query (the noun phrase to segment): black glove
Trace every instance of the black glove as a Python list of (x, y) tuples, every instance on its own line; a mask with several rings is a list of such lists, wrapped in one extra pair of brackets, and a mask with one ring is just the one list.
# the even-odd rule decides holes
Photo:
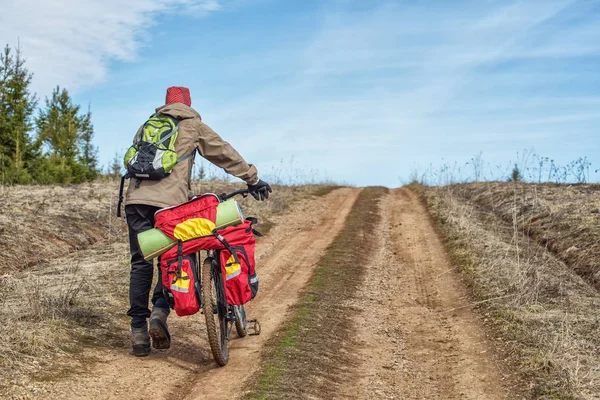
[(259, 180), (256, 184), (252, 185), (248, 184), (248, 190), (251, 195), (257, 200), (263, 200), (268, 199), (269, 194), (272, 190), (269, 184), (261, 180)]

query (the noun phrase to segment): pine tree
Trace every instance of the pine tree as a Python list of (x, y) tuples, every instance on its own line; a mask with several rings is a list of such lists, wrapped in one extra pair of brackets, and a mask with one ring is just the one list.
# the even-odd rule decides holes
[(515, 164), (510, 176), (508, 177), (507, 181), (510, 182), (520, 182), (523, 180), (522, 177), (520, 170), (517, 164)]
[(193, 170), (194, 170), (193, 179), (196, 181), (201, 181), (205, 180), (207, 175), (206, 173), (206, 169), (204, 164), (201, 159), (199, 163), (200, 164), (194, 163)]
[(30, 93), (29, 88), (32, 79), (32, 75), (25, 66), (25, 60), (22, 56), (19, 46), (13, 55), (8, 44), (0, 55), (0, 167), (2, 171), (3, 181), (10, 183), (28, 183), (32, 181), (28, 170), (36, 161), (39, 155), (29, 134), (33, 126), (32, 117), (37, 104), (36, 96)]
[(96, 179), (99, 175), (97, 154), (98, 152), (97, 148), (92, 142), (94, 134), (93, 125), (91, 121), (91, 111), (88, 105), (88, 112), (83, 116), (80, 137), (80, 162), (86, 167), (85, 176), (85, 180), (90, 181)]
[(110, 165), (109, 165), (107, 173), (109, 177), (116, 180), (116, 179), (120, 179), (123, 173), (123, 157), (119, 153), (115, 153)]
[[(36, 120), (38, 140), (46, 153), (45, 170), (42, 179), (43, 183), (79, 183), (91, 179), (89, 175), (89, 166), (96, 163), (95, 154), (95, 149), (91, 144), (91, 139), (93, 135), (93, 129), (90, 118), (92, 113), (79, 115), (80, 107), (72, 102), (67, 90), (57, 86), (53, 91), (51, 99), (45, 98), (45, 109), (41, 110)], [(83, 146), (84, 153), (81, 152)]]

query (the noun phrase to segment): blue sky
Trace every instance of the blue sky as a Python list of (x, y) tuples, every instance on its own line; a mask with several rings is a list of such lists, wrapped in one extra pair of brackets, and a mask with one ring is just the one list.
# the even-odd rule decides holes
[[(212, 128), (233, 144), (248, 161), (257, 165), (262, 176), (291, 177), (297, 169), (304, 178), (319, 177), (357, 185), (378, 184), (398, 187), (414, 169), (457, 162), (467, 175), (466, 161), (480, 153), (491, 170), (490, 177), (531, 149), (562, 164), (586, 155), (596, 170), (600, 164), (600, 1), (533, 0), (521, 1), (384, 1), (328, 0), (320, 1), (262, 0), (106, 0), (5, 0), (0, 18), (0, 39), (14, 46), (18, 37), (34, 76), (33, 88), (43, 99), (57, 83), (67, 88), (81, 105), (91, 104), (101, 164), (127, 148), (138, 126), (164, 101), (165, 88), (172, 85), (189, 86), (194, 106)], [(600, 174), (592, 172), (592, 179), (598, 181)]]

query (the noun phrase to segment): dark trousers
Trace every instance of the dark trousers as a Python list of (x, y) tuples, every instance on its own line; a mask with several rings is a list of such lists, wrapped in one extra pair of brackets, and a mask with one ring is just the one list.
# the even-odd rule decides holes
[[(131, 327), (140, 327), (144, 326), (151, 313), (148, 306), (149, 295), (151, 290), (154, 269), (152, 261), (146, 261), (143, 256), (137, 237), (138, 233), (148, 230), (154, 227), (154, 214), (160, 208), (146, 205), (127, 205), (125, 208), (129, 236), (131, 259), (130, 288), (129, 290), (130, 308), (126, 314), (132, 318)], [(162, 308), (169, 309), (168, 303), (163, 295), (163, 285), (159, 272), (158, 281), (152, 296), (152, 304), (157, 307)]]

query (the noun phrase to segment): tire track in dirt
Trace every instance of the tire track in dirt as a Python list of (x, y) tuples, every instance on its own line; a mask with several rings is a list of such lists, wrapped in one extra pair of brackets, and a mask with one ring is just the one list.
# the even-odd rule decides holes
[(377, 249), (367, 270), (363, 293), (357, 297), (367, 302), (361, 306), (366, 311), (356, 315), (357, 336), (363, 340), (359, 356), (362, 362), (356, 379), (340, 393), (340, 398), (423, 399), (506, 399), (506, 391), (502, 384), (502, 377), (476, 318), (471, 309), (466, 291), (454, 272), (447, 258), (444, 247), (433, 228), (426, 210), (416, 195), (407, 188), (393, 190), (381, 204), (382, 218), (376, 245)]
[(280, 237), (288, 227), (282, 225), (277, 232), (273, 232), (273, 236), (280, 238), (279, 242), (260, 258), (261, 285), (264, 292), (247, 306), (249, 318), (258, 318), (262, 327), (262, 335), (232, 343), (230, 347), (230, 360), (226, 368), (213, 368), (210, 372), (199, 377), (194, 386), (183, 399), (225, 399), (238, 398), (241, 394), (241, 382), (256, 375), (260, 362), (260, 351), (264, 344), (286, 319), (288, 307), (296, 303), (303, 289), (312, 275), (314, 269), (322, 254), (342, 228), (348, 215), (360, 192), (356, 189), (340, 189), (334, 193), (321, 216), (320, 222), (306, 220), (303, 222), (313, 225), (305, 230), (287, 231), (288, 238)]
[(276, 225), (267, 237), (259, 241), (257, 248), (257, 269), (260, 281), (259, 296), (247, 306), (248, 318), (258, 318), (262, 326), (262, 335), (238, 339), (233, 332), (230, 344), (230, 360), (226, 367), (218, 368), (211, 356), (202, 314), (185, 318), (178, 318), (173, 314), (169, 320), (173, 342), (170, 350), (152, 352), (148, 358), (135, 358), (120, 350), (109, 351), (87, 350), (85, 354), (99, 361), (87, 371), (51, 385), (44, 394), (44, 398), (93, 399), (135, 399), (158, 398), (215, 399), (240, 397), (243, 380), (252, 375), (258, 367), (260, 350), (269, 338), (285, 320), (288, 308), (296, 302), (322, 254), (342, 227), (361, 190), (342, 187), (325, 196), (306, 202), (297, 202), (292, 211), (273, 218)]

